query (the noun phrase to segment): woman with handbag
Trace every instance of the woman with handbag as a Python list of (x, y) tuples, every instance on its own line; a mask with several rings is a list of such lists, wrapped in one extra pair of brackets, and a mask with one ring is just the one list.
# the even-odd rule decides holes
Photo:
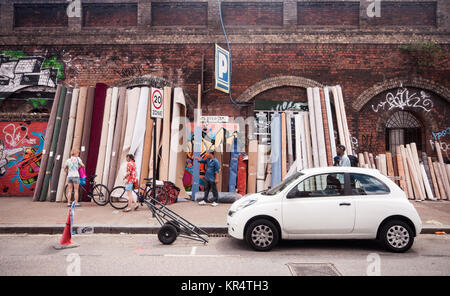
[(127, 193), (128, 199), (128, 207), (122, 211), (126, 212), (130, 212), (133, 207), (133, 204), (136, 203), (135, 207), (134, 205), (134, 210), (138, 210), (139, 204), (135, 198), (135, 194), (132, 193), (133, 190), (135, 186), (135, 183), (137, 186), (136, 166), (135, 162), (134, 157), (131, 153), (126, 156), (127, 164), (127, 172), (124, 178), (126, 181), (125, 189)]
[(80, 150), (78, 149), (73, 149), (71, 152), (71, 157), (66, 161), (65, 166), (65, 170), (68, 175), (67, 184), (68, 182), (68, 191), (65, 195), (69, 197), (68, 206), (71, 206), (71, 195), (72, 189), (74, 192), (75, 206), (79, 207), (81, 205), (78, 203), (79, 195), (79, 191), (80, 179), (79, 168), (86, 168), (79, 156)]

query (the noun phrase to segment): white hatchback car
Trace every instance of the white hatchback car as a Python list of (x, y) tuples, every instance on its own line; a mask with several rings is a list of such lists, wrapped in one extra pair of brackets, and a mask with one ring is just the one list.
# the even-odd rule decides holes
[(378, 239), (389, 250), (395, 252), (404, 252), (411, 248), (415, 236), (421, 232), (422, 222), (416, 210), (399, 186), (375, 169), (365, 169), (353, 167), (325, 167), (304, 170), (296, 173), (269, 190), (254, 194), (250, 194), (233, 203), (229, 210), (227, 219), (228, 231), (231, 236), (238, 239), (245, 239), (255, 250), (266, 251), (276, 246), (280, 239)]

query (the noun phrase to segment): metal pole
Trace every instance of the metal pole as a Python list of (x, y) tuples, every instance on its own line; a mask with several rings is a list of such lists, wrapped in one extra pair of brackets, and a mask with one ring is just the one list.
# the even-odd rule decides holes
[[(156, 130), (157, 120), (158, 119), (154, 118), (153, 123), (153, 181), (152, 191), (153, 189), (153, 197), (156, 201), (156, 163), (157, 153), (156, 148), (157, 134)], [(155, 217), (155, 213), (153, 211), (153, 217)]]

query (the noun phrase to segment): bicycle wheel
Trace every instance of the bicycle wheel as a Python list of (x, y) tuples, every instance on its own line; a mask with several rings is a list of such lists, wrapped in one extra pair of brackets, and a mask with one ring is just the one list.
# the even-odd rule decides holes
[(107, 187), (105, 185), (101, 184), (96, 184), (92, 190), (92, 195), (91, 197), (97, 205), (102, 206), (106, 205), (108, 203), (109, 199), (109, 191)]
[[(159, 203), (163, 204), (161, 205), (157, 204), (157, 206), (163, 207), (166, 205), (167, 205), (169, 197), (167, 192), (162, 188), (161, 187), (157, 187), (156, 190), (156, 199)], [(148, 200), (149, 199), (153, 198), (153, 192), (154, 191), (150, 190), (147, 195)]]
[[(112, 189), (109, 195), (109, 201), (112, 207), (116, 209), (125, 209), (128, 205), (128, 195), (126, 191), (124, 186), (119, 186)], [(135, 200), (139, 200), (137, 198), (137, 193), (134, 191), (132, 191), (134, 195)]]

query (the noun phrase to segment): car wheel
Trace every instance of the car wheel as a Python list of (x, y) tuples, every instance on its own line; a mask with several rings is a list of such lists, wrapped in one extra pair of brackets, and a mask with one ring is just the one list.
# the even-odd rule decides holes
[(279, 238), (279, 233), (277, 227), (271, 222), (265, 219), (260, 219), (252, 222), (248, 227), (246, 233), (246, 239), (248, 244), (254, 249), (258, 251), (269, 251), (278, 244)]
[(383, 227), (381, 231), (380, 241), (383, 243), (384, 247), (390, 251), (395, 252), (405, 252), (410, 249), (414, 241), (414, 234), (411, 228), (407, 223), (400, 221), (394, 220), (386, 223)]

